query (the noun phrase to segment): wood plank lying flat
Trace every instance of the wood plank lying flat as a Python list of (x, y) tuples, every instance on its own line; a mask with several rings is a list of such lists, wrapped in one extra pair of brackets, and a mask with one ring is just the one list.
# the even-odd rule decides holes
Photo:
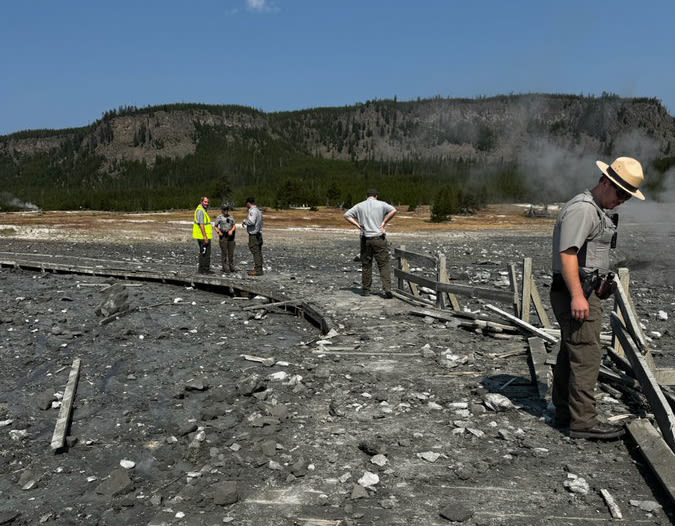
[(438, 310), (424, 309), (411, 309), (408, 313), (418, 316), (425, 317), (427, 316), (441, 320), (448, 321), (456, 321), (456, 316), (450, 313)]
[(497, 308), (490, 304), (486, 304), (485, 307), (508, 319), (514, 323), (514, 324), (531, 332), (543, 339), (551, 343), (558, 343), (558, 340), (544, 331), (541, 330), (502, 310)]
[(653, 471), (668, 494), (672, 502), (675, 503), (675, 453), (671, 450), (648, 420), (644, 419), (637, 419), (628, 424), (627, 428), (630, 434), (638, 445), (643, 455)]
[(622, 519), (623, 517), (622, 513), (620, 509), (615, 500), (608, 490), (603, 488), (599, 490), (613, 518), (618, 519)]
[(430, 306), (434, 306), (434, 303), (427, 299), (422, 297), (417, 298), (413, 296), (405, 291), (399, 290), (392, 290), (392, 293), (396, 298), (406, 302), (412, 305), (425, 307)]
[(55, 452), (62, 450), (65, 445), (66, 435), (68, 430), (77, 384), (79, 378), (80, 364), (80, 359), (76, 358), (73, 362), (65, 390), (51, 443), (51, 449)]
[(430, 266), (436, 268), (436, 258), (433, 256), (417, 253), (406, 250), (404, 246), (399, 247), (401, 248), (394, 248), (394, 258), (402, 258), (419, 265), (425, 265)]
[(287, 300), (285, 301), (281, 301), (269, 303), (264, 303), (248, 306), (242, 308), (243, 311), (258, 310), (262, 310), (270, 308), (290, 305), (295, 306), (302, 302), (301, 301), (295, 300)]
[(541, 399), (545, 400), (550, 388), (551, 376), (552, 376), (550, 366), (546, 365), (547, 353), (544, 342), (540, 337), (532, 337), (528, 339), (531, 363), (531, 373), (533, 382), (537, 387)]
[[(165, 284), (198, 286), (205, 285), (212, 289), (214, 288), (235, 298), (239, 296), (252, 297), (256, 295), (264, 296), (275, 301), (282, 300), (253, 283), (239, 283), (232, 279), (213, 277), (196, 276), (191, 274), (180, 274), (173, 270), (164, 270), (163, 274), (127, 269), (98, 268), (50, 263), (48, 265), (43, 263), (39, 264), (27, 261), (14, 261), (0, 260), (0, 266), (33, 270), (40, 270), (44, 269), (55, 272), (83, 275), (90, 275), (130, 280), (156, 282)], [(294, 309), (296, 314), (308, 320), (320, 329), (325, 335), (330, 329), (330, 322), (317, 309), (307, 302), (302, 302), (300, 306)]]
[(632, 366), (633, 372), (640, 384), (649, 402), (664, 439), (671, 449), (675, 452), (675, 416), (668, 402), (663, 394), (653, 373), (647, 364), (645, 359), (637, 348), (617, 314), (612, 312), (610, 317), (612, 327), (620, 342)]

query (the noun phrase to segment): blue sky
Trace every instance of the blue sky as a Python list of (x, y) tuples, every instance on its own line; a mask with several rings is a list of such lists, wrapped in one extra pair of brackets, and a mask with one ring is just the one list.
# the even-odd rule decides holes
[(510, 1), (298, 0), (154, 0), (105, 2), (73, 0), (5, 0), (0, 15), (0, 135), (26, 129), (83, 126), (101, 117), (103, 112), (125, 105), (143, 106), (179, 102), (249, 105), (267, 111), (346, 105), (377, 98), (410, 99), (435, 96), (468, 97), (509, 93), (548, 92), (598, 95), (605, 91), (625, 96), (659, 97), (672, 115), (675, 111), (675, 2), (579, 1)]

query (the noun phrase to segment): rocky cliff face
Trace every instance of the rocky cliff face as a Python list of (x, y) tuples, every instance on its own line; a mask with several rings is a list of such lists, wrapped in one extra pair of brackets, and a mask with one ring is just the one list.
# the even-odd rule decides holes
[(206, 126), (217, 130), (233, 141), (252, 131), (272, 139), (284, 141), (298, 151), (327, 158), (361, 160), (386, 160), (455, 159), (495, 161), (514, 161), (555, 148), (580, 155), (595, 154), (609, 156), (622, 147), (625, 154), (647, 155), (653, 158), (670, 155), (675, 138), (675, 120), (656, 99), (627, 99), (610, 96), (598, 98), (558, 95), (521, 95), (468, 100), (440, 98), (408, 102), (376, 101), (340, 108), (320, 108), (300, 111), (267, 114), (248, 108), (227, 106), (183, 105), (149, 108), (111, 114), (91, 125), (77, 130), (22, 132), (0, 138), (0, 155), (15, 157), (68, 149), (78, 155), (94, 153), (106, 159), (104, 165), (111, 171), (116, 161), (138, 161), (152, 165), (158, 157), (181, 158), (195, 152), (200, 139), (199, 130)]

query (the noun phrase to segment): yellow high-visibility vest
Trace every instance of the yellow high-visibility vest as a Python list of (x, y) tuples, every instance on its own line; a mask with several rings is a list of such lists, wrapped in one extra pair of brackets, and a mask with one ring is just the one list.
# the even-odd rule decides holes
[(207, 212), (201, 204), (196, 208), (194, 213), (193, 234), (193, 239), (204, 239), (200, 226), (197, 221), (197, 216), (199, 209), (203, 210), (204, 214), (204, 228), (206, 233), (207, 239), (213, 239), (213, 227), (210, 221), (210, 218)]

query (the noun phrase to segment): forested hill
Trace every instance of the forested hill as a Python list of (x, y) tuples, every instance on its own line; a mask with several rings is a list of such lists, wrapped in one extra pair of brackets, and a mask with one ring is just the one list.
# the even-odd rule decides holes
[(434, 98), (414, 101), (376, 100), (351, 106), (268, 113), (241, 106), (178, 104), (142, 108), (126, 107), (111, 111), (89, 126), (71, 129), (23, 131), (0, 137), (0, 184), (4, 192), (0, 204), (5, 210), (10, 202), (29, 202), (44, 208), (153, 209), (189, 207), (203, 194), (238, 201), (252, 193), (267, 205), (318, 204), (345, 204), (361, 198), (366, 187), (379, 186), (382, 195), (394, 203), (413, 204), (434, 202), (441, 190), (454, 195), (457, 207), (472, 207), (496, 200), (550, 200), (568, 195), (571, 182), (586, 178), (596, 158), (608, 160), (618, 155), (638, 156), (646, 165), (652, 192), (659, 191), (674, 160), (675, 121), (657, 99), (533, 94), (471, 99)]

